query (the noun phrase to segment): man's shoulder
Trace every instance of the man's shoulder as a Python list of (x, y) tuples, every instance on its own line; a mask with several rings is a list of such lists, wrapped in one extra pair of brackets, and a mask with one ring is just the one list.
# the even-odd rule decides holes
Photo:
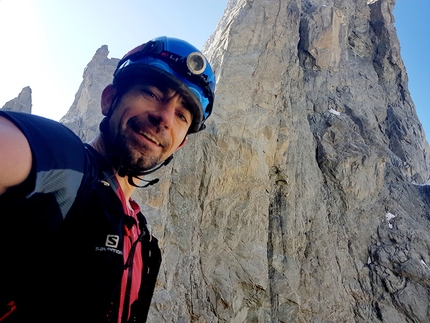
[[(64, 125), (57, 121), (41, 116), (25, 113), (20, 112), (4, 111), (0, 110), (0, 116), (6, 118), (13, 123), (26, 135), (38, 133), (47, 135), (51, 136), (56, 134), (73, 138), (78, 141), (80, 141), (79, 137), (70, 129)], [(53, 137), (51, 138), (54, 140), (57, 138)]]
[(16, 125), (25, 136), (32, 150), (33, 157), (38, 169), (37, 170), (74, 168), (76, 167), (81, 168), (82, 163), (85, 155), (83, 143), (77, 135), (71, 130), (59, 122), (40, 116), (25, 113), (15, 112), (8, 112), (0, 111), (0, 116), (5, 117)]

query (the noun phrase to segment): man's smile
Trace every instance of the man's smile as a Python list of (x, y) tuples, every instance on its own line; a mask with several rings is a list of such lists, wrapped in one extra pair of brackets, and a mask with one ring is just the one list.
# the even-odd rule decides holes
[[(167, 141), (164, 134), (160, 132), (153, 132), (155, 131), (154, 126), (144, 121), (134, 119), (130, 119), (128, 123), (129, 127), (135, 133), (139, 135), (141, 141), (143, 139), (148, 142), (149, 142), (158, 147), (164, 148), (168, 146)], [(149, 131), (153, 129), (154, 131)]]
[(162, 147), (161, 143), (153, 136), (146, 132), (139, 132), (139, 134), (145, 137), (153, 142), (157, 145)]

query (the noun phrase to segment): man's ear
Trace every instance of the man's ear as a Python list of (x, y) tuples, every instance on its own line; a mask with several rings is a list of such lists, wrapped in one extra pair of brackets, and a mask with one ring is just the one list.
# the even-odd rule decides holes
[(101, 106), (102, 114), (106, 116), (108, 115), (112, 104), (112, 100), (114, 99), (116, 92), (116, 88), (111, 84), (110, 83), (103, 91), (101, 97)]

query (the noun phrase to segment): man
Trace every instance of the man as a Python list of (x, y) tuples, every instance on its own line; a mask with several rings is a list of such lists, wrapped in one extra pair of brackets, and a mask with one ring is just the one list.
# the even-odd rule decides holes
[(26, 114), (0, 112), (0, 255), (2, 272), (0, 280), (0, 322), (145, 322), (161, 260), (157, 241), (146, 228), (146, 221), (131, 197), (136, 187), (144, 187), (154, 182), (145, 182), (143, 177), (169, 162), (175, 152), (186, 143), (188, 134), (204, 130), (206, 120), (211, 113), (214, 99), (215, 77), (207, 60), (194, 46), (175, 38), (159, 37), (133, 49), (118, 64), (113, 81), (102, 93), (101, 108), (104, 118), (100, 125), (100, 133), (90, 144), (84, 144), (67, 128), (53, 121)]

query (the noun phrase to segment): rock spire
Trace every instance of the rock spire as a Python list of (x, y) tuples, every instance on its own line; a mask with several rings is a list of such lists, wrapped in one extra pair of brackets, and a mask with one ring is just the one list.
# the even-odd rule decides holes
[(19, 95), (15, 98), (5, 103), (5, 105), (0, 109), (4, 110), (13, 111), (19, 112), (30, 113), (32, 112), (32, 95), (31, 97), (32, 92), (31, 88), (28, 86), (22, 89)]
[(429, 220), (429, 148), (408, 90), (407, 76), (393, 22), (393, 0), (366, 1), (260, 0), (231, 0), (218, 26), (204, 48), (214, 66), (218, 79), (214, 115), (206, 131), (191, 138), (188, 145), (176, 155), (169, 176), (158, 186), (142, 193), (142, 199), (163, 247), (164, 261), (150, 322), (427, 322), (429, 318), (430, 233)]

